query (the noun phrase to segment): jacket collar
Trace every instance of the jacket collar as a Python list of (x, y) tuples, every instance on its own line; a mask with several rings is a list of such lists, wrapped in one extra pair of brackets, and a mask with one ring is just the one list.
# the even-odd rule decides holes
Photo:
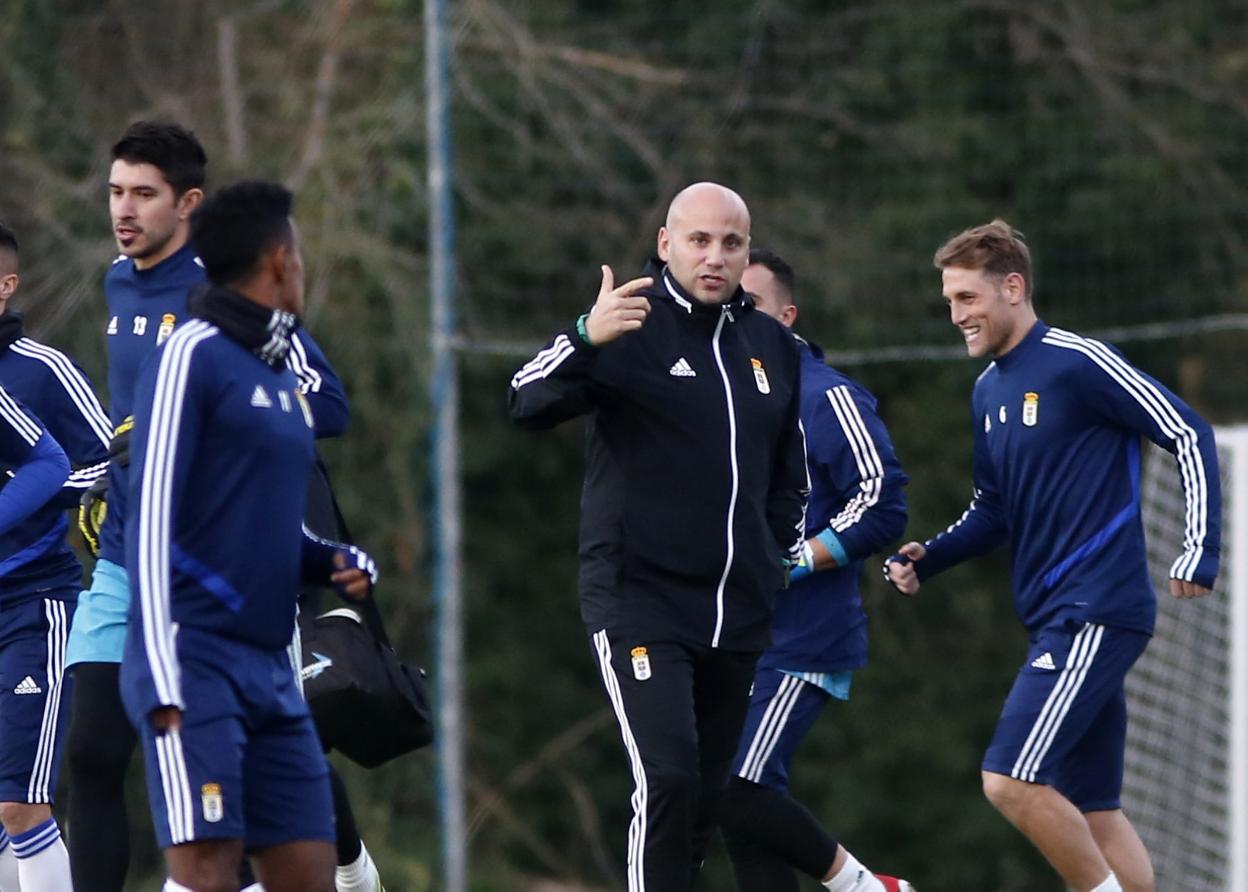
[(1006, 353), (993, 358), (993, 362), (1002, 370), (1009, 368), (1011, 364), (1021, 361), (1035, 346), (1041, 342), (1050, 327), (1038, 318), (1025, 337), (1014, 347)]
[(23, 317), (20, 312), (9, 310), (0, 316), (0, 350), (5, 350), (17, 340), (24, 336), (23, 325)]
[(724, 307), (728, 308), (730, 320), (743, 309), (753, 309), (753, 302), (739, 284), (733, 295), (726, 301), (720, 304), (706, 304), (693, 297), (678, 283), (666, 265), (657, 258), (650, 258), (641, 275), (651, 277), (656, 283), (646, 291), (648, 296), (670, 299), (690, 315), (709, 314), (717, 314)]
[(797, 341), (800, 353), (804, 354), (808, 354), (816, 361), (821, 364), (825, 364), (825, 355), (823, 349), (817, 344), (804, 338), (795, 332), (793, 332), (793, 337)]
[(129, 260), (130, 269), (136, 278), (142, 281), (161, 280), (172, 271), (192, 263), (199, 267), (202, 274), (203, 266), (192, 243), (188, 240), (184, 245), (155, 265), (141, 270), (134, 265), (133, 259), (121, 254), (117, 262)]
[(299, 324), (299, 318), (292, 313), (264, 307), (235, 292), (223, 287), (207, 285), (195, 290), (190, 299), (191, 312), (216, 326), (228, 336), (241, 344), (274, 369), (284, 365), (293, 335)]

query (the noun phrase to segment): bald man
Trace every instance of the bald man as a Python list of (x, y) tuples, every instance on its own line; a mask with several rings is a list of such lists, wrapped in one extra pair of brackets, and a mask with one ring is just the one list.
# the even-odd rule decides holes
[(799, 417), (799, 359), (794, 340), (780, 323), (755, 309), (739, 285), (749, 257), (750, 216), (742, 197), (718, 184), (697, 183), (675, 196), (657, 239), (657, 253), (639, 277), (616, 287), (611, 268), (605, 265), (595, 305), (539, 352), (511, 380), (510, 407), (514, 422), (527, 429), (545, 429), (580, 414), (588, 416), (587, 469), (582, 499), (579, 582), (581, 611), (602, 678), (618, 719), (634, 782), (627, 862), (629, 892), (685, 892), (696, 877), (744, 720), (755, 663), (768, 640), (773, 598), (802, 552), (808, 483)]

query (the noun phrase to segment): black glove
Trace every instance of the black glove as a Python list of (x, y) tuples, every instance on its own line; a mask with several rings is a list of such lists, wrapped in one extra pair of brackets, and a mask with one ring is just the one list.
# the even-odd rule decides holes
[(78, 519), (79, 528), (87, 545), (93, 556), (98, 557), (100, 553), (100, 535), (107, 513), (108, 473), (101, 475), (83, 495), (80, 500)]
[(117, 465), (123, 468), (128, 467), (130, 460), (130, 437), (134, 424), (133, 415), (126, 417), (116, 428), (108, 448), (110, 460)]

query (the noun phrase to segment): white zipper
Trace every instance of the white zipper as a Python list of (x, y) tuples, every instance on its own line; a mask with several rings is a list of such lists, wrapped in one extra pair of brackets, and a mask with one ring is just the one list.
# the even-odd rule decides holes
[(728, 411), (730, 464), (732, 473), (732, 487), (727, 517), (726, 531), (727, 553), (725, 565), (716, 593), (716, 623), (711, 646), (718, 647), (724, 619), (724, 592), (734, 558), (735, 548), (733, 529), (735, 512), (739, 486), (739, 472), (736, 447), (737, 427), (732, 388), (722, 357), (719, 344), (720, 335), (726, 319), (732, 318), (726, 305), (722, 310), (713, 337), (712, 348), (725, 390)]

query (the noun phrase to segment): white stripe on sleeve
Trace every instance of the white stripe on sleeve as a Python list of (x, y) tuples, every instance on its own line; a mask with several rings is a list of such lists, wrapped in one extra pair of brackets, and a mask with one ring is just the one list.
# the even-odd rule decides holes
[(548, 377), (560, 365), (575, 352), (575, 347), (566, 334), (560, 333), (550, 346), (543, 349), (515, 373), (511, 381), (511, 388), (515, 390), (530, 382)]
[(1197, 434), (1157, 387), (1132, 366), (1099, 341), (1079, 336), (1067, 331), (1052, 328), (1043, 336), (1044, 343), (1078, 352), (1088, 357), (1141, 406), (1161, 431), (1175, 443), (1175, 452), (1182, 481), (1185, 499), (1185, 524), (1184, 551), (1171, 568), (1170, 577), (1190, 580), (1203, 556), (1203, 541), (1207, 532), (1208, 515), (1207, 471), (1199, 451)]
[(323, 383), (323, 377), (309, 362), (306, 349), (297, 332), (291, 339), (291, 348), (287, 354), (287, 365), (296, 376), (300, 392), (304, 394), (315, 393), (321, 390)]
[(0, 387), (0, 417), (12, 427), (29, 445), (33, 446), (42, 436), (43, 431), (21, 408), (7, 391)]
[(74, 470), (70, 475), (65, 484), (66, 488), (81, 490), (89, 489), (95, 482), (107, 472), (110, 463), (106, 460), (101, 462)]
[(161, 703), (182, 706), (179, 669), (176, 658), (171, 608), (170, 552), (172, 543), (172, 497), (174, 469), (182, 411), (193, 350), (201, 342), (217, 333), (216, 328), (196, 319), (178, 329), (167, 343), (158, 368), (141, 490), (138, 553), (138, 570), (145, 650), (157, 694)]
[(884, 467), (878, 451), (848, 387), (842, 385), (825, 392), (834, 410), (855, 459), (860, 481), (858, 494), (848, 501), (829, 525), (837, 532), (842, 532), (860, 521), (868, 509), (877, 504), (882, 494), (884, 478)]
[(94, 434), (106, 448), (110, 444), (112, 428), (107, 415), (83, 373), (61, 352), (31, 339), (23, 337), (14, 342), (10, 347), (15, 353), (41, 362), (52, 371)]

